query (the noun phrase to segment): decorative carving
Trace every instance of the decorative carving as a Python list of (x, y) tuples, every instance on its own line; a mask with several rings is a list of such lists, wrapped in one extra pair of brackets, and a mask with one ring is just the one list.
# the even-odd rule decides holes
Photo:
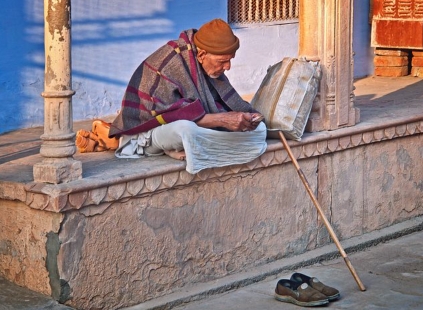
[(312, 132), (336, 129), (355, 125), (359, 120), (359, 110), (354, 108), (353, 77), (352, 24), (352, 1), (318, 0), (300, 1), (300, 32), (299, 53), (300, 57), (321, 59), (322, 71), (319, 94), (316, 100), (305, 131)]
[(326, 82), (327, 86), (327, 92), (326, 96), (327, 100), (331, 102), (331, 103), (327, 102), (329, 103), (327, 104), (334, 104), (335, 96), (335, 83), (336, 75), (335, 70), (336, 68), (335, 57), (332, 53), (327, 56), (326, 66), (327, 68), (326, 72), (327, 72)]
[[(188, 174), (181, 166), (179, 171), (172, 171), (168, 173), (151, 174), (143, 179), (134, 179), (133, 177), (129, 180), (90, 189), (83, 186), (74, 187), (64, 184), (57, 185), (36, 183), (26, 186), (24, 191), (8, 193), (15, 190), (11, 186), (9, 191), (2, 192), (0, 196), (9, 197), (25, 202), (33, 208), (55, 212), (64, 212), (68, 210), (95, 206), (110, 205), (113, 201), (150, 195), (159, 191), (188, 186), (194, 183), (207, 182), (214, 179), (228, 178), (234, 175), (254, 173), (253, 171), (276, 165), (287, 164), (290, 160), (286, 151), (278, 140), (269, 140), (268, 150), (261, 156), (252, 162), (246, 164), (212, 169), (206, 169), (195, 175)], [(374, 143), (406, 136), (423, 133), (423, 120), (417, 120), (409, 123), (401, 123), (381, 128), (361, 130), (348, 129), (348, 132), (342, 131), (314, 135), (304, 138), (302, 142), (290, 142), (293, 155), (298, 159), (309, 158)]]

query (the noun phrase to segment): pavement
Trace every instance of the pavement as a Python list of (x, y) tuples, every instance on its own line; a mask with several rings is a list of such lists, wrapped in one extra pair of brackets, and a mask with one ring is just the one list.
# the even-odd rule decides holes
[(72, 308), (60, 304), (56, 301), (47, 296), (37, 293), (25, 288), (19, 286), (8, 281), (1, 277), (0, 278), (0, 309), (3, 310), (72, 310)]

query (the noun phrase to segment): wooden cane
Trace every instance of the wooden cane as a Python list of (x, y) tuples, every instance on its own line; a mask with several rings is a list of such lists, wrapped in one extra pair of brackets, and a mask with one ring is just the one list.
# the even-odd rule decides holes
[(279, 135), (284, 147), (286, 150), (297, 171), (297, 172), (314, 204), (328, 231), (332, 239), (336, 245), (339, 251), (351, 273), (358, 285), (361, 291), (365, 291), (366, 289), (359, 277), (341, 245), (334, 231), (322, 210), (320, 205), (317, 200), (307, 180), (291, 150), (285, 138), (283, 133), (279, 130)]

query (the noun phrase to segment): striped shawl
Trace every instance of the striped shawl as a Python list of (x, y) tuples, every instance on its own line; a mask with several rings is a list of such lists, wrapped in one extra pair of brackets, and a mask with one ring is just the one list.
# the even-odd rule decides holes
[[(124, 134), (129, 135), (141, 133), (161, 125), (182, 119), (196, 121), (208, 113), (217, 113), (222, 112), (222, 106), (215, 101), (207, 83), (206, 78), (201, 67), (196, 58), (196, 49), (193, 43), (193, 35), (196, 30), (193, 29), (181, 32), (178, 40), (170, 41), (156, 51), (140, 64), (131, 78), (123, 98), (121, 110), (113, 122), (109, 134), (110, 138)], [(218, 79), (208, 79), (228, 108), (234, 111), (250, 112), (254, 111), (251, 105), (242, 99), (223, 73)]]

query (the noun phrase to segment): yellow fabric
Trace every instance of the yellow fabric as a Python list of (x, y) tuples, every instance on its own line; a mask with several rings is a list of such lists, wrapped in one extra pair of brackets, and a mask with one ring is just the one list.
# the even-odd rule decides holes
[(161, 115), (157, 115), (159, 116), (156, 116), (157, 121), (161, 124), (163, 125), (167, 123), (166, 122)]

